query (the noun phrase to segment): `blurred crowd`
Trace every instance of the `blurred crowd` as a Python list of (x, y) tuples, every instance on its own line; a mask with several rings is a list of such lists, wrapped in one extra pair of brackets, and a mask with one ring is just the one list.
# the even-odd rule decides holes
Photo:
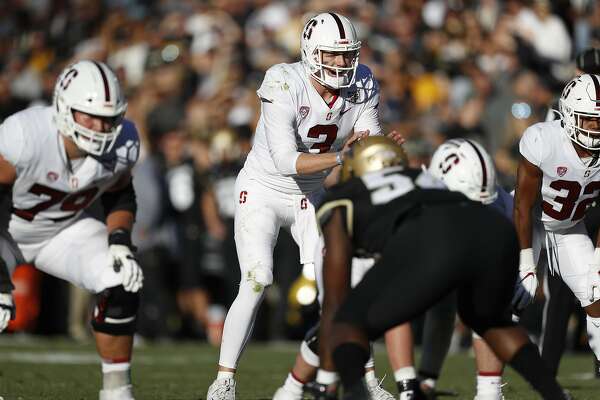
[[(134, 179), (139, 205), (135, 240), (147, 278), (140, 331), (151, 338), (169, 334), (169, 304), (203, 327), (219, 326), (234, 295), (239, 275), (232, 234), (233, 214), (233, 182), (251, 145), (253, 132), (260, 112), (255, 92), (266, 70), (275, 63), (299, 61), (300, 32), (307, 18), (323, 10), (337, 11), (353, 20), (361, 39), (360, 62), (371, 67), (381, 86), (380, 112), (385, 131), (398, 130), (408, 139), (406, 147), (414, 166), (426, 164), (433, 149), (449, 137), (469, 137), (480, 141), (494, 155), (502, 184), (510, 189), (514, 184), (519, 137), (528, 125), (544, 119), (548, 108), (574, 72), (573, 56), (587, 47), (600, 47), (600, 5), (594, 0), (378, 0), (285, 0), (104, 0), (46, 0), (31, 1), (5, 0), (0, 12), (0, 120), (32, 104), (51, 104), (53, 87), (59, 71), (73, 60), (87, 58), (104, 61), (116, 71), (129, 101), (127, 117), (135, 122), (142, 139), (143, 152)], [(293, 326), (300, 318), (288, 310), (287, 290), (300, 272), (293, 242), (284, 240), (276, 257), (276, 281), (282, 286), (274, 296), (272, 314)], [(275, 328), (281, 337), (287, 333)]]

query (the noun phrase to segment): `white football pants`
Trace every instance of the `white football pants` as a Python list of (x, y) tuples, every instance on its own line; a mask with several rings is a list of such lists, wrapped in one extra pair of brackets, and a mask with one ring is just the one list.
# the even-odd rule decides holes
[(235, 187), (236, 199), (234, 232), (241, 273), (241, 279), (239, 291), (226, 317), (218, 365), (229, 368), (236, 368), (241, 354), (250, 336), (258, 308), (263, 298), (264, 289), (273, 282), (273, 250), (281, 227), (289, 229), (300, 250), (300, 264), (314, 263), (315, 249), (318, 245), (319, 236), (315, 213), (314, 200), (322, 195), (322, 190), (309, 196), (282, 193), (265, 185), (250, 177), (243, 168), (237, 178)]

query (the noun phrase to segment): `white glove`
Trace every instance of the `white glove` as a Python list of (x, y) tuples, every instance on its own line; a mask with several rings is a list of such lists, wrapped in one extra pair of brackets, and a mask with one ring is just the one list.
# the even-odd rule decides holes
[(113, 244), (109, 246), (109, 251), (113, 259), (113, 267), (116, 272), (120, 272), (123, 278), (122, 283), (125, 290), (131, 292), (136, 292), (143, 286), (143, 273), (141, 268), (137, 262), (130, 248), (125, 245)]
[(8, 293), (0, 293), (0, 332), (4, 331), (7, 327), (10, 320), (14, 318), (15, 309), (14, 306), (12, 294)]
[(592, 262), (588, 265), (587, 286), (587, 293), (586, 297), (588, 298), (590, 302), (600, 299), (600, 248), (596, 248), (593, 255)]
[(519, 278), (516, 284), (512, 302), (512, 306), (515, 313), (519, 314), (531, 303), (535, 295), (538, 285), (538, 281), (536, 273), (536, 267), (534, 261), (532, 248), (521, 249), (519, 264)]

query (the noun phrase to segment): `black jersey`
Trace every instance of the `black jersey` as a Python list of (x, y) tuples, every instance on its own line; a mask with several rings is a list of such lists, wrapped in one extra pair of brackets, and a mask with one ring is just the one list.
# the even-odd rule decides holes
[(464, 195), (458, 192), (448, 191), (443, 184), (424, 171), (399, 167), (393, 167), (366, 174), (359, 178), (353, 178), (343, 183), (337, 184), (330, 189), (317, 213), (318, 222), (322, 226), (327, 222), (333, 210), (338, 207), (343, 211), (347, 231), (352, 240), (355, 252), (355, 256), (364, 257), (376, 255), (385, 246), (387, 239), (391, 237), (403, 220), (412, 213), (418, 212), (421, 207), (442, 203), (463, 202), (471, 202)]

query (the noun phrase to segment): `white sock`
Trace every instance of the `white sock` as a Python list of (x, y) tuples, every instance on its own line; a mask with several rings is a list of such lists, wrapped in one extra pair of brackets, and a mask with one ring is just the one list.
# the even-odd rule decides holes
[(217, 379), (219, 380), (222, 379), (233, 379), (234, 377), (234, 372), (230, 371), (218, 371), (217, 375)]
[(437, 380), (433, 378), (426, 378), (421, 380), (421, 383), (425, 385), (430, 388), (434, 389), (436, 386)]
[(303, 390), (303, 382), (302, 382), (295, 378), (291, 372), (289, 372), (284, 384), (284, 389), (292, 393), (301, 395)]
[(501, 389), (501, 375), (481, 375), (477, 374), (477, 394), (501, 394), (502, 390)]
[(237, 365), (242, 352), (251, 334), (257, 312), (264, 296), (264, 290), (256, 292), (254, 286), (243, 278), (236, 298), (230, 308), (225, 320), (220, 351), (219, 366), (235, 369)]
[(322, 384), (326, 385), (330, 385), (337, 382), (339, 379), (339, 377), (337, 373), (321, 369), (318, 369), (316, 377), (316, 382)]
[(103, 383), (102, 388), (106, 390), (114, 389), (125, 386), (131, 384), (130, 371), (130, 362), (109, 362), (102, 360), (102, 367)]
[(412, 379), (416, 379), (416, 372), (415, 367), (411, 366), (409, 367), (405, 367), (398, 369), (394, 371), (394, 378), (396, 382), (400, 382), (404, 380)]
[(370, 370), (365, 372), (365, 380), (368, 382), (372, 380), (376, 379), (375, 371), (374, 370)]

